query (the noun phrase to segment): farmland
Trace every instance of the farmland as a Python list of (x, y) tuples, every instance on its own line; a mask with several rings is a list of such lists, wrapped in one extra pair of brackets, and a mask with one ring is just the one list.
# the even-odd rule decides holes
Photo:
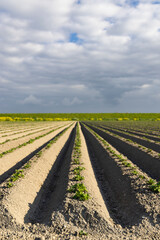
[[(65, 114), (57, 116), (43, 115), (5, 115), (0, 123), (0, 239), (99, 239), (160, 239), (160, 134), (159, 115), (112, 115), (77, 115), (71, 116)], [(10, 118), (6, 122), (5, 117)], [(60, 121), (56, 121), (58, 117)]]

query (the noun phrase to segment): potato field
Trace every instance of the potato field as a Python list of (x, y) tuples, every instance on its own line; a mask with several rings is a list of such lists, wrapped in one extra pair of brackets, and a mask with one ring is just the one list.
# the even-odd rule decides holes
[(135, 239), (160, 239), (160, 126), (158, 121), (39, 121), (5, 121), (0, 123), (0, 239), (23, 239), (27, 240), (78, 239), (104, 240)]

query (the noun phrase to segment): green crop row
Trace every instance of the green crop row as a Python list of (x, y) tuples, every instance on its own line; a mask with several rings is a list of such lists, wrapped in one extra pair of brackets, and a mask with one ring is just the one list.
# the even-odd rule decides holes
[[(8, 180), (7, 184), (7, 188), (9, 188), (13, 186), (14, 186), (14, 185), (13, 181), (14, 182), (20, 178), (24, 177), (24, 173), (23, 175), (24, 170), (31, 167), (31, 160), (29, 160), (22, 168), (22, 169), (17, 170), (16, 168), (15, 172), (12, 175)], [(66, 128), (52, 140), (49, 142), (45, 148), (46, 149), (50, 148), (53, 143), (57, 143), (55, 142), (68, 130), (70, 126)], [(43, 152), (41, 151), (43, 150), (39, 151), (40, 152), (36, 153), (36, 157), (39, 158), (41, 157)]]
[(32, 143), (37, 140), (48, 135), (53, 132), (61, 128), (63, 126), (59, 127), (48, 132), (32, 139), (31, 139), (28, 141), (24, 143), (19, 145), (16, 147), (10, 149), (4, 152), (0, 153), (0, 158), (4, 157), (3, 156), (16, 150), (19, 148), (22, 148), (23, 146), (27, 146), (27, 145)]
[(73, 171), (74, 176), (72, 180), (77, 182), (71, 186), (68, 190), (69, 192), (74, 193), (73, 198), (74, 199), (81, 200), (79, 201), (84, 201), (89, 199), (89, 195), (87, 190), (85, 186), (81, 181), (84, 180), (84, 176), (81, 175), (81, 172), (86, 169), (82, 166), (81, 165), (80, 161), (81, 153), (81, 142), (79, 129), (79, 125), (77, 125), (76, 130), (76, 136), (73, 151), (73, 165), (77, 165), (76, 166), (73, 170)]
[[(0, 145), (2, 145), (10, 141), (12, 141), (20, 139), (24, 137), (25, 137), (38, 133), (46, 130), (47, 129), (43, 129), (39, 130), (35, 132), (29, 133), (20, 137), (15, 138), (11, 139), (8, 139), (3, 142), (0, 143)], [(52, 128), (51, 126), (49, 129)], [(25, 130), (24, 132), (26, 132)], [(21, 133), (23, 133), (22, 131)]]

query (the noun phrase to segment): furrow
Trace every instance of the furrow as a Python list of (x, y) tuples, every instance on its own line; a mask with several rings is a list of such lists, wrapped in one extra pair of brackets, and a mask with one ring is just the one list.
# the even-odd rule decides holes
[(12, 129), (11, 127), (8, 131), (2, 131), (0, 135), (2, 135), (0, 137), (2, 137), (6, 135), (7, 136), (15, 135), (21, 132), (28, 131), (35, 128), (32, 127), (34, 126), (25, 126), (25, 123), (22, 128), (19, 128), (17, 124), (17, 128)]
[[(57, 155), (53, 165), (45, 181), (33, 203), (30, 209), (27, 213), (25, 217), (25, 222), (40, 223), (45, 224), (50, 226), (52, 222), (52, 215), (54, 211), (55, 211), (62, 206), (67, 190), (69, 178), (68, 177), (70, 167), (71, 157), (75, 137), (76, 127), (72, 128), (68, 139), (64, 136), (62, 141), (64, 145), (59, 154)], [(57, 144), (61, 144), (58, 141)], [(32, 206), (34, 207), (34, 212), (32, 207)], [(64, 140), (66, 141), (65, 144), (64, 144)]]
[[(132, 130), (138, 132), (138, 133), (156, 135), (160, 135), (159, 131), (160, 130), (155, 128), (151, 128), (146, 124), (148, 123), (139, 121), (137, 123), (135, 122), (129, 122), (125, 121), (124, 123), (124, 121), (120, 123), (121, 122), (116, 122), (112, 121), (114, 122), (104, 122), (100, 124), (103, 125), (101, 124), (105, 125), (107, 127), (112, 127), (119, 128), (123, 130), (127, 130), (132, 131)], [(155, 123), (151, 122), (151, 126), (153, 127)], [(97, 124), (99, 124), (99, 122), (94, 123)]]
[(45, 131), (44, 130), (50, 129), (57, 126), (58, 125), (52, 126), (54, 125), (47, 127), (43, 126), (40, 128), (34, 128), (33, 130), (33, 128), (26, 131), (23, 131), (19, 132), (16, 134), (9, 135), (4, 137), (2, 135), (2, 138), (0, 138), (0, 144), (5, 144), (3, 143), (7, 140), (11, 141), (16, 140), (23, 137), (37, 133), (41, 131)]
[(119, 138), (109, 134), (103, 131), (92, 126), (88, 126), (92, 129), (102, 137), (113, 146), (120, 152), (126, 156), (135, 164), (141, 169), (145, 172), (152, 178), (156, 179), (158, 181), (160, 178), (160, 160), (156, 158), (152, 157), (152, 156), (129, 144), (125, 142)]
[(99, 213), (108, 221), (112, 222), (106, 203), (105, 199), (104, 199), (102, 190), (97, 181), (90, 157), (85, 136), (83, 135), (84, 129), (81, 124), (80, 132), (81, 144), (81, 158), (82, 164), (85, 169), (83, 174), (84, 176), (84, 180), (83, 180), (87, 189), (92, 200), (96, 206), (94, 206)]
[[(31, 222), (37, 222), (37, 214), (43, 219), (44, 210), (42, 214), (40, 207), (42, 207), (41, 202), (45, 199), (46, 202), (48, 197), (51, 197), (47, 195), (48, 189), (53, 192), (56, 187), (56, 194), (54, 194), (54, 202), (51, 201), (47, 207), (45, 215), (48, 221), (48, 214), (51, 215), (51, 209), (57, 206), (63, 198), (66, 187), (67, 181), (64, 184), (64, 180), (66, 180), (67, 171), (67, 167), (69, 163), (68, 159), (65, 161), (64, 159), (67, 153), (67, 150), (71, 143), (74, 135), (73, 128), (75, 127), (72, 125), (63, 135), (63, 137), (60, 137), (50, 148), (46, 150), (40, 158), (32, 166), (28, 171), (24, 177), (20, 179), (4, 198), (3, 200), (3, 204), (10, 214), (15, 218), (18, 223)], [(63, 176), (63, 180), (57, 188), (57, 183), (61, 167), (64, 168), (60, 175)]]
[(153, 142), (150, 141), (153, 141), (148, 139), (148, 142), (146, 138), (145, 140), (139, 137), (136, 137), (136, 135), (132, 136), (126, 133), (119, 131), (104, 127), (98, 126), (101, 128), (107, 130), (112, 133), (116, 134), (124, 138), (129, 139), (144, 146), (153, 150), (160, 153), (160, 144), (157, 144)]
[(13, 173), (16, 167), (20, 167), (32, 157), (41, 149), (58, 134), (66, 128), (66, 127), (67, 126), (63, 127), (42, 138), (37, 140), (31, 144), (27, 144), (29, 145), (23, 147), (23, 148), (18, 149), (11, 153), (7, 155), (0, 159), (0, 182), (4, 181), (7, 177), (9, 175)]
[[(114, 127), (109, 128), (109, 126), (102, 125), (103, 128), (107, 129), (111, 129), (113, 128), (113, 130), (123, 131), (121, 132), (132, 134), (136, 136), (136, 135), (143, 138), (144, 137), (154, 141), (160, 141), (160, 135), (158, 138), (158, 136), (146, 134), (147, 133), (143, 132), (140, 133), (136, 131), (131, 131), (127, 129), (123, 128)], [(102, 126), (98, 124), (97, 124), (97, 126)]]
[(64, 126), (65, 125), (61, 125), (53, 127), (50, 129), (45, 129), (42, 131), (34, 133), (31, 135), (27, 135), (22, 138), (14, 139), (16, 140), (12, 141), (6, 142), (6, 144), (0, 145), (0, 154), (14, 148), (17, 148), (18, 146), (23, 144), (24, 143), (25, 143), (31, 139), (34, 139), (38, 137), (41, 137), (42, 135), (50, 133), (50, 131), (51, 131), (57, 128), (58, 127)]
[[(10, 137), (10, 136), (19, 134), (25, 132), (33, 130), (39, 129), (45, 126), (46, 127), (51, 127), (54, 123), (54, 125), (59, 124), (58, 122), (50, 123), (42, 122), (41, 124), (38, 122), (36, 122), (32, 125), (28, 125), (27, 123), (29, 122), (25, 122), (23, 123), (19, 123), (13, 128), (9, 127), (9, 131), (8, 132), (4, 131), (0, 133), (0, 137)], [(21, 127), (19, 127), (19, 124), (21, 124)], [(14, 122), (11, 124), (15, 124)]]
[(108, 153), (93, 135), (82, 125), (82, 130), (85, 137), (91, 160), (94, 167), (95, 173), (104, 197), (106, 201), (106, 205), (108, 205), (108, 209), (110, 210), (110, 214), (114, 220), (119, 222), (123, 226), (134, 225), (142, 220), (143, 215), (145, 214), (145, 210), (138, 200), (137, 201), (136, 195), (132, 188), (132, 184), (131, 180), (128, 176), (123, 174), (122, 170)]

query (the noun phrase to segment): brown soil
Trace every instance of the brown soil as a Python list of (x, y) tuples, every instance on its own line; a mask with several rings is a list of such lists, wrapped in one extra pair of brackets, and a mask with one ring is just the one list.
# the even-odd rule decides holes
[(5, 136), (7, 137), (1, 137), (0, 139), (0, 143), (1, 143), (9, 139), (10, 140), (24, 136), (31, 133), (32, 135), (32, 133), (34, 134), (36, 132), (41, 131), (46, 129), (50, 129), (52, 127), (56, 127), (56, 124), (55, 126), (51, 125), (53, 126), (44, 126), (46, 125), (42, 126), (41, 128), (37, 127), (33, 129), (33, 128), (27, 130), (21, 131), (19, 131), (15, 133), (10, 133), (12, 134)]
[(124, 138), (129, 139), (148, 148), (150, 148), (154, 150), (155, 151), (160, 153), (160, 143), (155, 143), (155, 141), (149, 139), (148, 141), (144, 139), (142, 139), (142, 137), (134, 135), (133, 136), (126, 134), (128, 133), (121, 132), (107, 128), (103, 128), (105, 129), (112, 133), (116, 134)]
[[(25, 170), (25, 176), (17, 181), (13, 187), (9, 189), (4, 188), (7, 180), (0, 185), (0, 239), (51, 239), (67, 239), (114, 240), (124, 239), (129, 240), (160, 239), (160, 194), (155, 194), (148, 190), (145, 179), (139, 178), (131, 173), (130, 169), (122, 164), (117, 157), (110, 153), (106, 148), (103, 142), (98, 139), (82, 125), (80, 132), (81, 144), (81, 154), (80, 161), (85, 170), (81, 171), (84, 178), (83, 182), (89, 193), (90, 199), (86, 201), (80, 201), (73, 198), (71, 193), (66, 190), (74, 183), (73, 178), (73, 169), (76, 167), (73, 164), (73, 149), (75, 137), (75, 127), (71, 126), (49, 149), (42, 150), (42, 156), (34, 162), (34, 156), (32, 161), (31, 168)], [(79, 232), (87, 232), (89, 235), (80, 237)], [(138, 170), (148, 179), (150, 177), (140, 169)], [(111, 148), (119, 154), (116, 144), (116, 149), (110, 145)], [(127, 159), (132, 163), (131, 159)], [(105, 138), (106, 132), (103, 136)]]
[[(116, 127), (115, 127), (112, 129), (123, 131), (130, 134), (134, 134), (135, 136), (144, 137), (145, 137), (154, 141), (160, 141), (160, 137), (153, 135), (155, 136), (148, 134), (147, 134), (144, 132), (139, 132), (135, 130), (131, 130), (133, 131), (125, 129)], [(107, 126), (103, 125), (104, 128), (107, 128), (105, 127)], [(108, 129), (108, 126), (107, 127)]]
[[(110, 215), (115, 221), (114, 227), (121, 225), (122, 229), (121, 230), (123, 235), (119, 234), (119, 239), (160, 239), (160, 219), (159, 214), (160, 194), (155, 194), (148, 190), (148, 188), (146, 185), (146, 181), (132, 174), (129, 168), (124, 167), (121, 163), (112, 156), (105, 150), (104, 146), (100, 143), (98, 144), (94, 136), (84, 129), (83, 129), (88, 145), (90, 151), (90, 155), (98, 177), (97, 177), (101, 183), (100, 184), (103, 188), (104, 194), (109, 205)], [(107, 180), (108, 185), (103, 184)], [(97, 167), (99, 169), (97, 172)], [(116, 235), (115, 238), (112, 239), (116, 239)]]
[[(34, 138), (42, 135), (47, 133), (53, 129), (58, 128), (56, 127), (63, 126), (64, 126), (64, 124), (60, 124), (58, 125), (57, 125), (53, 127), (52, 128), (52, 129), (46, 129), (40, 132), (34, 133), (33, 134), (28, 136), (24, 136), (23, 138), (20, 138), (16, 140), (12, 141), (10, 141), (2, 145), (0, 145), (0, 153), (4, 152), (12, 148), (14, 148), (28, 141), (32, 138)], [(20, 135), (22, 136), (25, 134), (23, 133)]]
[(11, 125), (8, 126), (9, 129), (7, 131), (5, 124), (3, 123), (1, 123), (1, 125), (3, 129), (0, 133), (0, 138), (4, 138), (5, 134), (8, 138), (13, 135), (13, 136), (18, 134), (20, 132), (28, 131), (36, 129), (39, 129), (44, 127), (48, 127), (55, 126), (60, 124), (60, 122), (49, 122), (51, 123), (46, 122), (38, 123), (40, 122), (35, 122), (32, 124), (28, 124), (28, 122), (23, 122), (25, 123), (20, 122), (22, 123), (11, 123), (14, 124), (14, 128), (11, 128)]
[(135, 164), (145, 172), (152, 178), (156, 179), (157, 181), (159, 180), (160, 172), (160, 162), (158, 158), (153, 157), (135, 146), (134, 145), (124, 141), (123, 139), (119, 138), (101, 130), (94, 127), (90, 127), (113, 146), (120, 152), (126, 156)]
[[(35, 203), (34, 201), (44, 182), (48, 175), (51, 168), (55, 161), (57, 156), (63, 147), (69, 136), (73, 127), (73, 125), (60, 139), (47, 150), (29, 170), (23, 179), (16, 184), (10, 191), (8, 196), (2, 201), (4, 205), (11, 215), (15, 218), (18, 223), (22, 223), (30, 221), (27, 219), (31, 216), (26, 216), (28, 211), (29, 211), (30, 207), (32, 208), (32, 212), (34, 212), (34, 209), (38, 202), (41, 196), (39, 195)], [(42, 190), (41, 193), (42, 195)]]
[(12, 172), (12, 168), (17, 164), (26, 160), (24, 159), (28, 157), (26, 156), (32, 155), (33, 152), (45, 143), (51, 139), (57, 134), (63, 130), (63, 129), (67, 127), (65, 126), (51, 133), (44, 137), (37, 140), (31, 144), (29, 144), (19, 149), (17, 149), (11, 153), (10, 153), (5, 156), (5, 155), (1, 158), (0, 159), (0, 181), (2, 181), (2, 179), (6, 177), (10, 174), (10, 169)]

